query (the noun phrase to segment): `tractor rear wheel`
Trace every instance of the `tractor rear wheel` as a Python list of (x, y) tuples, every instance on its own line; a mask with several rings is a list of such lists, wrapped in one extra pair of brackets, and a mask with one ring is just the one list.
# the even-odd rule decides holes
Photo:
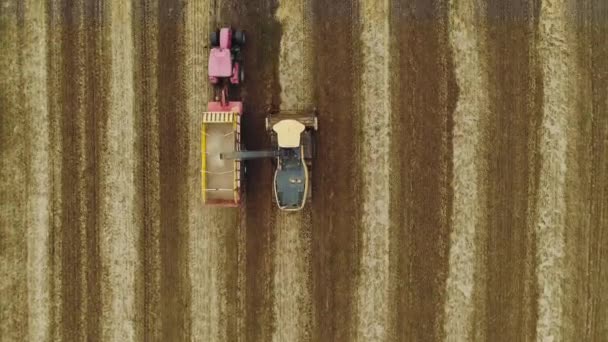
[(242, 46), (244, 46), (246, 41), (245, 32), (243, 31), (238, 30), (234, 32), (234, 42), (239, 45)]
[(219, 35), (217, 31), (212, 31), (210, 35), (210, 41), (211, 47), (215, 47), (219, 46)]

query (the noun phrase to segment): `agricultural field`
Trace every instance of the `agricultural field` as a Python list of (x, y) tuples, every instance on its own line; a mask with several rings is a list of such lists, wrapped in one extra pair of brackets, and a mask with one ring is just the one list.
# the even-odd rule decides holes
[[(0, 341), (608, 341), (608, 2), (604, 0), (113, 0), (0, 0)], [(249, 149), (268, 146), (263, 111), (270, 103), (284, 109), (319, 109), (318, 153), (313, 168), (313, 200), (302, 212), (280, 212), (272, 201), (272, 164), (266, 160), (248, 162), (246, 199), (240, 209), (203, 207), (201, 191), (201, 116), (212, 93), (207, 77), (209, 33), (223, 24), (246, 30), (245, 83), (236, 95), (245, 102), (244, 139)]]

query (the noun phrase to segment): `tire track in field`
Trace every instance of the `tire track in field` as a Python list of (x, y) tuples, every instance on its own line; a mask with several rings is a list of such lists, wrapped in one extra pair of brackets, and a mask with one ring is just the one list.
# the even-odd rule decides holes
[[(313, 190), (313, 199), (311, 203), (312, 219), (312, 240), (311, 245), (314, 321), (311, 337), (312, 341), (351, 341), (355, 339), (356, 327), (356, 309), (355, 300), (356, 276), (359, 264), (359, 225), (361, 221), (360, 180), (361, 176), (357, 166), (359, 156), (360, 116), (358, 103), (360, 65), (359, 44), (359, 9), (357, 1), (335, 1), (313, 0), (313, 9), (314, 65), (315, 103), (319, 111), (319, 129), (316, 135), (316, 157), (312, 174)], [(328, 33), (337, 38), (328, 44)]]
[[(566, 278), (564, 310), (564, 339), (600, 340), (607, 336), (606, 313), (599, 315), (603, 295), (606, 291), (605, 273), (602, 267), (606, 265), (605, 247), (607, 240), (603, 231), (607, 226), (602, 211), (606, 204), (606, 164), (606, 147), (608, 132), (607, 120), (608, 114), (606, 101), (608, 72), (606, 35), (607, 27), (605, 19), (608, 14), (608, 5), (603, 2), (579, 2), (574, 8), (577, 17), (569, 17), (574, 24), (569, 26), (576, 28), (576, 35), (572, 42), (576, 46), (577, 69), (575, 82), (576, 96), (572, 98), (576, 103), (572, 122), (568, 127), (571, 139), (568, 143), (566, 185), (566, 217), (565, 260), (574, 272)], [(604, 276), (604, 283), (600, 282)]]
[(98, 219), (100, 214), (97, 191), (100, 187), (98, 175), (99, 147), (101, 140), (95, 132), (103, 131), (107, 102), (109, 75), (103, 68), (109, 64), (108, 52), (102, 41), (110, 16), (103, 16), (99, 4), (65, 0), (58, 3), (56, 16), (62, 24), (60, 54), (61, 54), (58, 120), (61, 137), (61, 169), (60, 173), (61, 195), (61, 230), (55, 237), (61, 240), (61, 248), (59, 255), (62, 264), (59, 297), (62, 302), (61, 311), (61, 335), (64, 339), (81, 339), (87, 336), (99, 337), (101, 333), (101, 280), (102, 276)]
[[(276, 235), (272, 198), (272, 170), (270, 160), (249, 160), (247, 164), (245, 199), (238, 218), (240, 226), (231, 233), (227, 241), (236, 251), (225, 259), (239, 269), (225, 280), (233, 283), (225, 285), (230, 293), (235, 293), (228, 304), (231, 316), (226, 328), (229, 339), (237, 340), (270, 341), (276, 328), (274, 312), (274, 286)], [(221, 20), (217, 25), (231, 23), (235, 29), (245, 29), (248, 38), (244, 52), (244, 66), (246, 78), (239, 92), (232, 93), (235, 97), (239, 95), (245, 106), (242, 124), (244, 144), (250, 150), (269, 148), (270, 142), (264, 127), (265, 109), (267, 105), (279, 103), (280, 90), (278, 66), (281, 28), (275, 16), (278, 5), (277, 0), (265, 1), (226, 1), (220, 3), (218, 16)]]
[(202, 114), (206, 109), (208, 100), (212, 100), (210, 87), (207, 80), (208, 44), (209, 34), (215, 27), (213, 18), (217, 15), (216, 10), (211, 1), (200, 1), (193, 3), (188, 3), (186, 7), (186, 64), (188, 71), (187, 75), (186, 104), (189, 117), (190, 141), (189, 180), (199, 180), (189, 186), (189, 196), (193, 204), (189, 213), (190, 221), (190, 272), (192, 292), (191, 318), (192, 322), (192, 338), (196, 340), (215, 341), (236, 340), (236, 326), (228, 324), (236, 318), (236, 312), (230, 310), (229, 304), (233, 302), (236, 293), (228, 291), (237, 280), (228, 278), (237, 268), (235, 251), (232, 247), (232, 235), (238, 231), (237, 211), (231, 209), (206, 208), (202, 206), (202, 197), (200, 179), (200, 167), (201, 153), (200, 149)]
[(483, 161), (485, 150), (481, 147), (482, 131), (489, 114), (489, 108), (487, 70), (483, 40), (483, 31), (478, 30), (481, 8), (475, 3), (457, 3), (452, 0), (449, 4), (449, 30), (450, 44), (454, 55), (455, 73), (459, 91), (459, 96), (454, 114), (453, 143), (453, 189), (454, 193), (452, 219), (453, 228), (450, 239), (449, 264), (444, 330), (447, 340), (461, 340), (484, 339), (483, 332), (478, 327), (484, 324), (484, 303), (479, 295), (485, 293), (485, 274), (481, 273), (482, 261), (479, 245), (485, 243), (485, 232), (480, 228), (484, 226), (484, 215), (485, 209), (483, 188), (478, 185), (484, 182), (486, 166)]
[(522, 0), (507, 2), (492, 0), (487, 2), (484, 15), (487, 19), (487, 29), (486, 44), (488, 52), (490, 111), (490, 119), (484, 134), (483, 145), (490, 147), (484, 158), (488, 163), (488, 173), (483, 186), (487, 192), (485, 226), (481, 228), (487, 231), (487, 240), (480, 247), (485, 257), (485, 270), (487, 282), (486, 292), (480, 294), (486, 304), (485, 325), (479, 327), (489, 340), (520, 341), (531, 341), (535, 339), (537, 289), (535, 279), (535, 261), (534, 208), (536, 203), (538, 168), (538, 131), (542, 110), (542, 89), (540, 69), (535, 49), (538, 18), (538, 5), (532, 2)]
[(393, 77), (391, 83), (393, 101), (391, 118), (392, 134), (390, 164), (393, 171), (391, 187), (390, 277), (391, 287), (391, 331), (398, 340), (433, 341), (441, 339), (444, 320), (445, 291), (448, 268), (449, 234), (451, 229), (452, 191), (452, 143), (453, 115), (458, 94), (448, 34), (448, 1), (394, 1), (391, 6), (391, 48)]
[[(50, 247), (53, 252), (50, 258), (50, 270), (52, 277), (50, 285), (51, 289), (51, 321), (49, 334), (52, 340), (58, 341), (63, 339), (63, 332), (61, 328), (63, 324), (62, 281), (63, 267), (61, 256), (63, 248), (62, 236), (63, 208), (61, 176), (63, 165), (62, 155), (63, 151), (63, 140), (61, 128), (62, 122), (62, 110), (61, 101), (62, 85), (61, 87), (63, 62), (61, 52), (62, 48), (63, 18), (58, 1), (47, 2), (46, 10), (48, 15), (47, 38), (48, 56), (47, 54), (48, 79), (49, 126), (50, 130), (50, 151), (52, 183), (52, 203), (50, 213), (52, 218), (50, 242)], [(48, 44), (49, 41), (58, 43), (54, 44)]]
[(541, 3), (539, 29), (540, 40), (538, 46), (538, 52), (542, 66), (544, 90), (543, 107), (543, 116), (541, 126), (540, 151), (541, 163), (536, 223), (537, 265), (537, 276), (539, 290), (538, 307), (538, 320), (536, 329), (537, 339), (544, 341), (566, 338), (570, 336), (564, 320), (564, 287), (566, 279), (573, 274), (573, 270), (565, 261), (566, 216), (566, 190), (568, 159), (568, 145), (574, 142), (568, 128), (573, 122), (573, 115), (576, 110), (574, 79), (570, 70), (576, 67), (573, 48), (572, 35), (567, 25), (570, 15), (566, 2), (557, 0), (546, 0)]
[(159, 168), (160, 160), (158, 89), (158, 0), (132, 0), (132, 16), (134, 55), (133, 76), (135, 100), (134, 105), (135, 125), (139, 128), (136, 151), (139, 155), (136, 166), (136, 191), (141, 197), (136, 209), (141, 225), (138, 251), (143, 263), (138, 275), (137, 300), (138, 309), (142, 310), (141, 323), (136, 326), (137, 336), (142, 336), (144, 340), (161, 340), (163, 328), (162, 324), (161, 287), (161, 268), (160, 237), (161, 233), (160, 178)]
[(598, 341), (608, 336), (608, 280), (608, 233), (606, 229), (608, 225), (608, 96), (608, 44), (606, 38), (608, 34), (608, 25), (606, 21), (608, 17), (608, 3), (600, 0), (594, 0), (590, 5), (584, 16), (589, 19), (591, 29), (589, 45), (587, 47), (590, 51), (590, 63), (586, 65), (591, 75), (591, 92), (593, 116), (593, 124), (591, 130), (591, 139), (589, 149), (581, 153), (589, 153), (593, 156), (590, 169), (590, 187), (591, 199), (589, 209), (591, 224), (589, 254), (586, 261), (588, 266), (588, 289), (586, 295), (588, 303), (588, 309), (586, 314), (585, 335), (587, 339)]
[[(274, 306), (273, 310), (276, 321), (276, 329), (273, 335), (273, 341), (291, 341), (310, 340), (312, 327), (311, 284), (311, 223), (310, 205), (300, 212), (288, 213), (274, 209), (276, 238), (274, 285)], [(312, 37), (310, 23), (312, 6), (310, 1), (280, 0), (275, 16), (282, 28), (282, 33), (279, 49), (278, 73), (281, 90), (280, 95), (280, 108), (285, 110), (296, 109), (307, 110), (313, 105), (312, 51), (311, 41)]]
[[(82, 21), (84, 13), (84, 5), (65, 1), (60, 4), (60, 14), (63, 18), (64, 29), (62, 33), (61, 51), (62, 57), (61, 104), (61, 130), (63, 138), (61, 182), (62, 186), (62, 234), (60, 238), (65, 247), (61, 252), (63, 268), (61, 283), (62, 317), (62, 337), (66, 339), (83, 339), (86, 334), (87, 324), (86, 320), (87, 308), (86, 280), (86, 261), (88, 254), (85, 247), (86, 239), (86, 200), (83, 189), (86, 188), (85, 165), (87, 163), (85, 134), (86, 117), (84, 100), (85, 102), (86, 83), (84, 50), (85, 34)], [(70, 70), (69, 76), (66, 71)]]
[(100, 232), (99, 217), (101, 210), (101, 204), (99, 196), (100, 180), (103, 176), (99, 174), (99, 167), (104, 134), (108, 117), (109, 99), (107, 95), (109, 91), (110, 76), (103, 66), (110, 65), (110, 53), (107, 44), (103, 41), (108, 34), (108, 16), (104, 15), (109, 12), (101, 1), (85, 2), (85, 7), (83, 22), (85, 23), (87, 48), (84, 53), (86, 54), (86, 80), (88, 84), (86, 91), (86, 114), (87, 118), (85, 135), (88, 137), (86, 149), (87, 156), (86, 175), (88, 182), (85, 191), (87, 196), (86, 247), (87, 252), (86, 267), (88, 306), (87, 321), (87, 335), (97, 339), (101, 334), (101, 322), (102, 299), (101, 290), (102, 260), (100, 256)]
[(357, 291), (357, 340), (365, 341), (372, 340), (383, 341), (390, 338), (389, 331), (389, 229), (390, 222), (389, 211), (390, 202), (388, 198), (390, 179), (389, 159), (390, 141), (390, 113), (391, 99), (389, 89), (390, 42), (389, 37), (389, 1), (380, 2), (364, 0), (360, 2), (360, 17), (361, 25), (360, 38), (362, 63), (360, 96), (362, 137), (360, 165), (363, 187), (361, 197), (362, 201), (360, 275)]
[(13, 340), (26, 340), (28, 336), (28, 318), (27, 229), (24, 217), (27, 211), (27, 185), (28, 149), (23, 143), (28, 135), (28, 126), (24, 110), (26, 106), (24, 97), (23, 52), (20, 41), (23, 37), (23, 8), (15, 2), (2, 1), (0, 15), (0, 107), (2, 111), (0, 118), (0, 234), (0, 269), (2, 273), (0, 279), (0, 336)]
[(590, 279), (588, 271), (592, 232), (590, 211), (591, 205), (591, 174), (590, 169), (593, 156), (590, 150), (594, 117), (592, 106), (592, 72), (587, 66), (591, 60), (591, 50), (587, 48), (591, 40), (591, 18), (588, 12), (591, 3), (587, 2), (571, 7), (577, 14), (571, 22), (575, 24), (570, 32), (574, 37), (571, 42), (576, 44), (572, 50), (577, 72), (573, 80), (576, 96), (572, 98), (576, 110), (571, 115), (571, 121), (567, 127), (569, 140), (567, 144), (566, 160), (565, 207), (567, 211), (565, 215), (564, 242), (564, 264), (571, 265), (572, 274), (565, 274), (563, 286), (564, 300), (562, 305), (563, 313), (562, 340), (572, 340), (583, 337), (589, 339), (588, 314), (590, 307), (588, 288)]
[[(228, 309), (232, 313), (227, 328), (229, 339), (252, 340), (270, 340), (277, 329), (275, 308), (275, 258), (277, 234), (272, 199), (272, 172), (270, 160), (247, 160), (247, 169), (245, 190), (246, 194), (242, 209), (239, 214), (239, 228), (231, 232), (227, 240), (234, 252), (226, 258), (227, 262), (234, 264), (236, 269), (226, 279), (226, 292), (232, 294)], [(245, 105), (243, 121), (243, 138), (247, 149), (267, 149), (270, 145), (269, 138), (264, 128), (265, 109), (267, 105), (280, 103), (279, 78), (279, 55), (281, 36), (281, 27), (275, 15), (279, 5), (276, 1), (254, 1), (248, 2), (228, 1), (221, 4), (218, 15), (222, 22), (231, 23), (235, 29), (243, 29), (247, 34), (247, 40), (244, 52), (245, 81), (238, 91), (233, 92), (234, 99), (240, 97)]]
[[(246, 322), (247, 270), (247, 218), (248, 195), (244, 193), (242, 206), (237, 209), (216, 210), (210, 211), (204, 210), (203, 215), (210, 214), (206, 220), (208, 227), (216, 230), (220, 249), (215, 259), (216, 268), (220, 271), (216, 280), (220, 290), (221, 302), (221, 310), (218, 323), (219, 340), (246, 340)], [(243, 23), (242, 17), (248, 17), (242, 12), (247, 12), (250, 8), (256, 6), (256, 2), (250, 3), (225, 1), (219, 3), (209, 4), (208, 15), (202, 12), (200, 18), (206, 18), (207, 22), (206, 34), (201, 34), (206, 30), (197, 30), (196, 46), (202, 48), (208, 45), (209, 33), (211, 29), (218, 29), (231, 23), (234, 30), (245, 30), (247, 37), (244, 53), (245, 65), (252, 52), (251, 45), (252, 40), (257, 40), (257, 34), (251, 31), (249, 25)], [(231, 88), (231, 99), (242, 100), (246, 93), (246, 87), (251, 79), (256, 79), (257, 73), (260, 66), (249, 68), (245, 67), (246, 78), (244, 84)], [(201, 109), (205, 107), (207, 101), (212, 99), (212, 89), (208, 86), (207, 73), (207, 61), (209, 50), (205, 49), (198, 54), (204, 61), (200, 70), (200, 82), (205, 82), (207, 90), (204, 97), (198, 98), (203, 101)], [(244, 116), (241, 120), (246, 121), (252, 113), (252, 104), (244, 100)], [(242, 185), (248, 193), (248, 183), (244, 179)], [(241, 127), (243, 131), (247, 128), (242, 122)], [(245, 133), (242, 137), (247, 145)], [(259, 83), (254, 87), (260, 87)], [(257, 274), (255, 280), (259, 280)]]
[[(158, 1), (158, 36), (157, 44), (158, 82), (159, 141), (160, 211), (160, 270), (161, 274), (160, 293), (162, 340), (169, 341), (180, 341), (194, 338), (191, 328), (192, 288), (189, 272), (190, 244), (189, 211), (193, 204), (189, 197), (192, 185), (187, 178), (195, 171), (189, 169), (190, 136), (190, 118), (187, 109), (187, 75), (190, 71), (185, 66), (185, 2), (180, 0)], [(195, 143), (198, 147), (200, 141)]]
[[(217, 275), (213, 280), (219, 290), (218, 298), (209, 298), (214, 301), (219, 301), (219, 312), (217, 318), (217, 330), (216, 339), (231, 341), (245, 339), (245, 327), (246, 263), (246, 224), (246, 214), (244, 209), (247, 205), (247, 197), (245, 194), (241, 207), (237, 209), (215, 210), (204, 209), (203, 213), (207, 227), (218, 242), (210, 242), (214, 245), (211, 251), (211, 267), (214, 267)], [(204, 14), (207, 22), (206, 34), (201, 34), (206, 30), (197, 30), (195, 46), (202, 48), (208, 45), (209, 33), (212, 29), (218, 29), (233, 22), (233, 29), (238, 30), (244, 29), (239, 18), (244, 7), (250, 6), (239, 2), (233, 3), (227, 1), (219, 3), (209, 3), (207, 13), (201, 13), (201, 19)], [(207, 90), (200, 99), (205, 99), (204, 103), (201, 108), (206, 108), (206, 100), (211, 100), (213, 94), (212, 87), (208, 86), (207, 73), (207, 61), (209, 50), (205, 49), (198, 54), (205, 60), (201, 63), (195, 63), (201, 66), (200, 73), (200, 81), (205, 82)], [(230, 98), (236, 100), (242, 100), (242, 85), (230, 88)], [(246, 28), (247, 34), (247, 40), (244, 52), (245, 60), (249, 57), (251, 36)], [(249, 115), (249, 102), (244, 102), (244, 121)], [(249, 71), (245, 67), (246, 81), (250, 79)], [(247, 185), (244, 179), (242, 183), (247, 193)]]

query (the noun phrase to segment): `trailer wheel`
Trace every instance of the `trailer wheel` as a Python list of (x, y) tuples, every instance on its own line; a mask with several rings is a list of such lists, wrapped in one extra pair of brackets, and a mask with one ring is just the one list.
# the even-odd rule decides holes
[(216, 47), (219, 46), (219, 35), (217, 31), (212, 31), (210, 35), (210, 43), (212, 47)]

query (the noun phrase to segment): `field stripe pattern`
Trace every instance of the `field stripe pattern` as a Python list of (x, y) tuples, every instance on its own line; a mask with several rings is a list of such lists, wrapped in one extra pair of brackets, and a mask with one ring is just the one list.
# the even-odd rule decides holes
[[(274, 281), (274, 313), (277, 325), (272, 341), (297, 341), (310, 339), (312, 313), (311, 309), (310, 264), (310, 248), (311, 214), (309, 208), (297, 213), (285, 213), (275, 210), (276, 250), (274, 257), (275, 268)], [(280, 109), (289, 110), (306, 110), (311, 108), (313, 89), (311, 69), (312, 53), (310, 42), (311, 38), (310, 21), (311, 1), (280, 0), (275, 15), (282, 28), (278, 66), (279, 83), (281, 88), (280, 99)]]
[(464, 4), (451, 1), (449, 22), (450, 42), (454, 55), (455, 74), (459, 90), (458, 100), (454, 114), (453, 161), (453, 189), (454, 193), (452, 217), (453, 231), (452, 229), (449, 256), (449, 273), (447, 281), (447, 300), (445, 308), (445, 332), (447, 340), (469, 340), (484, 339), (475, 332), (482, 332), (475, 327), (483, 322), (483, 307), (479, 308), (478, 296), (485, 291), (485, 283), (479, 271), (482, 261), (479, 254), (479, 244), (484, 242), (483, 219), (481, 214), (484, 210), (483, 201), (483, 189), (479, 184), (483, 179), (483, 171), (485, 170), (483, 150), (481, 144), (481, 131), (488, 117), (488, 81), (486, 77), (486, 62), (483, 58), (484, 48), (482, 32), (472, 29), (480, 16), (481, 8), (475, 3)]
[(576, 91), (573, 86), (573, 79), (568, 71), (574, 67), (572, 44), (572, 34), (566, 24), (568, 15), (566, 2), (549, 0), (542, 3), (540, 13), (540, 39), (538, 47), (540, 57), (543, 61), (543, 82), (544, 86), (543, 115), (541, 127), (542, 136), (540, 146), (541, 164), (536, 226), (537, 246), (537, 271), (539, 291), (538, 306), (537, 338), (542, 341), (559, 340), (563, 338), (565, 324), (564, 309), (564, 293), (565, 277), (573, 270), (565, 264), (566, 205), (565, 200), (568, 144), (573, 144), (572, 136), (566, 133), (573, 119)]
[[(138, 340), (191, 341), (313, 341), (568, 340), (603, 341), (608, 333), (608, 252), (608, 100), (607, 3), (601, 0), (578, 2), (555, 0), (405, 1), (238, 0), (204, 1), (169, 0), (89, 1), (82, 0), (0, 1), (0, 290), (0, 341)], [(248, 33), (244, 53), (245, 83), (230, 94), (244, 100), (243, 135), (247, 150), (270, 146), (263, 122), (268, 104), (284, 109), (319, 109), (318, 153), (313, 166), (313, 199), (302, 213), (282, 213), (272, 201), (272, 165), (267, 159), (247, 162), (246, 194), (242, 209), (203, 208), (200, 190), (200, 118), (213, 93), (206, 76), (210, 30), (229, 24)]]
[(448, 1), (421, 2), (397, 1), (391, 3), (391, 68), (395, 73), (391, 80), (392, 103), (391, 124), (392, 133), (390, 163), (392, 171), (390, 193), (391, 198), (390, 267), (390, 286), (392, 332), (398, 339), (413, 340), (438, 340), (442, 336), (444, 316), (442, 311), (445, 304), (449, 240), (451, 228), (452, 192), (451, 187), (453, 158), (452, 147), (453, 116), (458, 95), (448, 34)]
[(28, 239), (27, 243), (28, 261), (28, 337), (32, 340), (44, 341), (50, 339), (51, 311), (51, 251), (49, 247), (52, 220), (51, 211), (52, 198), (51, 163), (49, 150), (51, 146), (46, 59), (47, 47), (45, 43), (47, 32), (45, 6), (39, 2), (24, 2), (24, 21), (31, 24), (26, 25), (24, 34), (33, 38), (24, 48), (24, 83), (30, 86), (28, 93), (24, 98), (29, 100), (24, 110), (30, 124), (29, 133), (31, 160), (28, 172), (28, 196), (27, 215)]
[[(530, 341), (535, 340), (536, 309), (533, 304), (537, 293), (536, 283), (528, 280), (534, 277), (536, 255), (535, 248), (536, 244), (534, 232), (539, 160), (538, 155), (538, 128), (542, 117), (542, 82), (537, 52), (535, 48), (538, 23), (538, 5), (529, 1), (514, 1), (507, 4), (501, 1), (488, 1), (484, 15), (488, 20), (486, 39), (488, 54), (489, 81), (490, 119), (484, 130), (482, 145), (490, 147), (484, 152), (487, 163), (487, 177), (485, 181), (487, 210), (485, 216), (486, 243), (481, 246), (485, 256), (486, 292), (481, 294), (482, 300), (487, 303), (485, 315), (492, 318), (479, 327), (490, 340), (509, 340)], [(521, 290), (514, 293), (513, 288)]]
[(388, 338), (387, 333), (389, 322), (388, 312), (389, 288), (389, 205), (388, 200), (390, 172), (388, 155), (390, 151), (390, 110), (389, 73), (389, 5), (388, 1), (377, 2), (373, 1), (361, 1), (360, 6), (361, 33), (360, 31), (362, 65), (361, 76), (361, 115), (362, 135), (360, 167), (364, 186), (362, 190), (361, 247), (360, 267), (361, 271), (357, 292), (357, 340), (363, 341), (374, 340), (384, 341)]

